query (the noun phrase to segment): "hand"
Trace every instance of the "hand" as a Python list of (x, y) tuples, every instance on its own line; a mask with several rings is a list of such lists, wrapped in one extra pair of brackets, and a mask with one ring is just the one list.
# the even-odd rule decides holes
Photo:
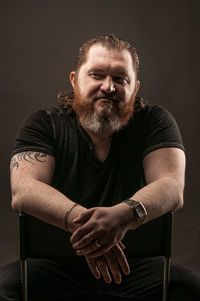
[(81, 225), (75, 230), (70, 239), (73, 248), (77, 250), (76, 253), (78, 255), (86, 255), (93, 258), (101, 256), (105, 254), (111, 248), (122, 240), (125, 234), (128, 229), (128, 225), (133, 218), (132, 216), (132, 212), (129, 207), (125, 204), (120, 203), (120, 204), (110, 207), (96, 207), (86, 210), (81, 213), (79, 217), (73, 220), (73, 223)]
[(111, 272), (114, 280), (116, 284), (120, 284), (122, 279), (121, 275), (120, 266), (122, 271), (127, 276), (130, 272), (130, 268), (124, 253), (123, 250), (126, 247), (120, 242), (114, 246), (106, 253), (102, 256), (95, 258), (91, 258), (86, 255), (86, 259), (89, 267), (93, 275), (96, 279), (100, 279), (101, 275), (106, 283), (111, 283), (112, 279), (110, 272)]

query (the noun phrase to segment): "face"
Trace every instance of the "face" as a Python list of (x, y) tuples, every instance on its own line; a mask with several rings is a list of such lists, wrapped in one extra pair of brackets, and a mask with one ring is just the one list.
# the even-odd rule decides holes
[(132, 58), (130, 54), (127, 50), (119, 51), (121, 52), (111, 49), (109, 50), (101, 45), (100, 44), (92, 46), (89, 50), (87, 61), (82, 65), (77, 73), (73, 72), (70, 75), (70, 80), (74, 89), (75, 97), (73, 107), (77, 114), (82, 125), (87, 129), (92, 131), (97, 134), (110, 134), (113, 132), (118, 130), (126, 124), (130, 118), (133, 112), (135, 97), (139, 88), (139, 82), (136, 78), (136, 73), (133, 67)]

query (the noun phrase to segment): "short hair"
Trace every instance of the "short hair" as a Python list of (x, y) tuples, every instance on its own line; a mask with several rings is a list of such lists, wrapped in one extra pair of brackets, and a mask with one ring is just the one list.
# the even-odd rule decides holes
[(114, 49), (118, 51), (120, 51), (127, 50), (130, 54), (132, 58), (133, 64), (133, 66), (136, 72), (140, 71), (139, 70), (139, 59), (138, 55), (134, 46), (133, 46), (128, 42), (118, 37), (114, 34), (109, 34), (111, 35), (99, 36), (87, 41), (80, 47), (76, 64), (76, 71), (78, 71), (84, 62), (85, 63), (87, 60), (88, 52), (92, 46), (99, 44), (110, 50), (110, 49)]

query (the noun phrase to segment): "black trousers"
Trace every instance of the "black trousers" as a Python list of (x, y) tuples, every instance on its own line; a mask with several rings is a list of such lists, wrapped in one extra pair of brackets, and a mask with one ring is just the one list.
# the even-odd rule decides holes
[[(131, 274), (127, 276), (123, 276), (122, 284), (114, 284), (116, 283), (106, 284), (102, 279), (96, 280), (91, 273), (84, 258), (78, 258), (75, 260), (57, 261), (33, 259), (28, 261), (28, 293), (29, 301), (63, 301), (74, 300), (75, 296), (83, 298), (83, 296), (89, 300), (117, 300), (158, 301), (162, 300), (163, 259), (159, 258), (129, 259), (129, 263), (131, 267)], [(171, 262), (171, 271), (168, 300), (171, 301), (200, 301), (200, 273), (178, 264)], [(22, 295), (20, 279), (20, 262), (17, 261), (0, 268), (0, 301), (22, 301)]]

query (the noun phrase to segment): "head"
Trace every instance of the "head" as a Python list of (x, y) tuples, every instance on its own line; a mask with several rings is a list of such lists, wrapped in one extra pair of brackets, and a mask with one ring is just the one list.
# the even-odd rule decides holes
[(76, 64), (76, 71), (78, 71), (83, 64), (87, 61), (90, 48), (95, 45), (99, 44), (103, 46), (107, 49), (110, 50), (114, 50), (118, 51), (127, 50), (130, 54), (132, 58), (132, 61), (133, 67), (136, 72), (136, 74), (139, 70), (139, 59), (135, 48), (128, 42), (117, 37), (113, 34), (109, 35), (96, 37), (88, 41), (87, 41), (80, 47), (78, 56)]
[(136, 108), (143, 105), (141, 101), (138, 102), (136, 96), (140, 84), (138, 80), (137, 75), (139, 68), (139, 60), (135, 48), (125, 41), (118, 38), (114, 35), (108, 35), (110, 36), (98, 37), (87, 42), (80, 48), (75, 71), (70, 73), (70, 80), (73, 87), (73, 92), (66, 95), (60, 94), (60, 100), (66, 108), (70, 104), (79, 118), (80, 122), (84, 128), (98, 134), (111, 134), (126, 125)]

